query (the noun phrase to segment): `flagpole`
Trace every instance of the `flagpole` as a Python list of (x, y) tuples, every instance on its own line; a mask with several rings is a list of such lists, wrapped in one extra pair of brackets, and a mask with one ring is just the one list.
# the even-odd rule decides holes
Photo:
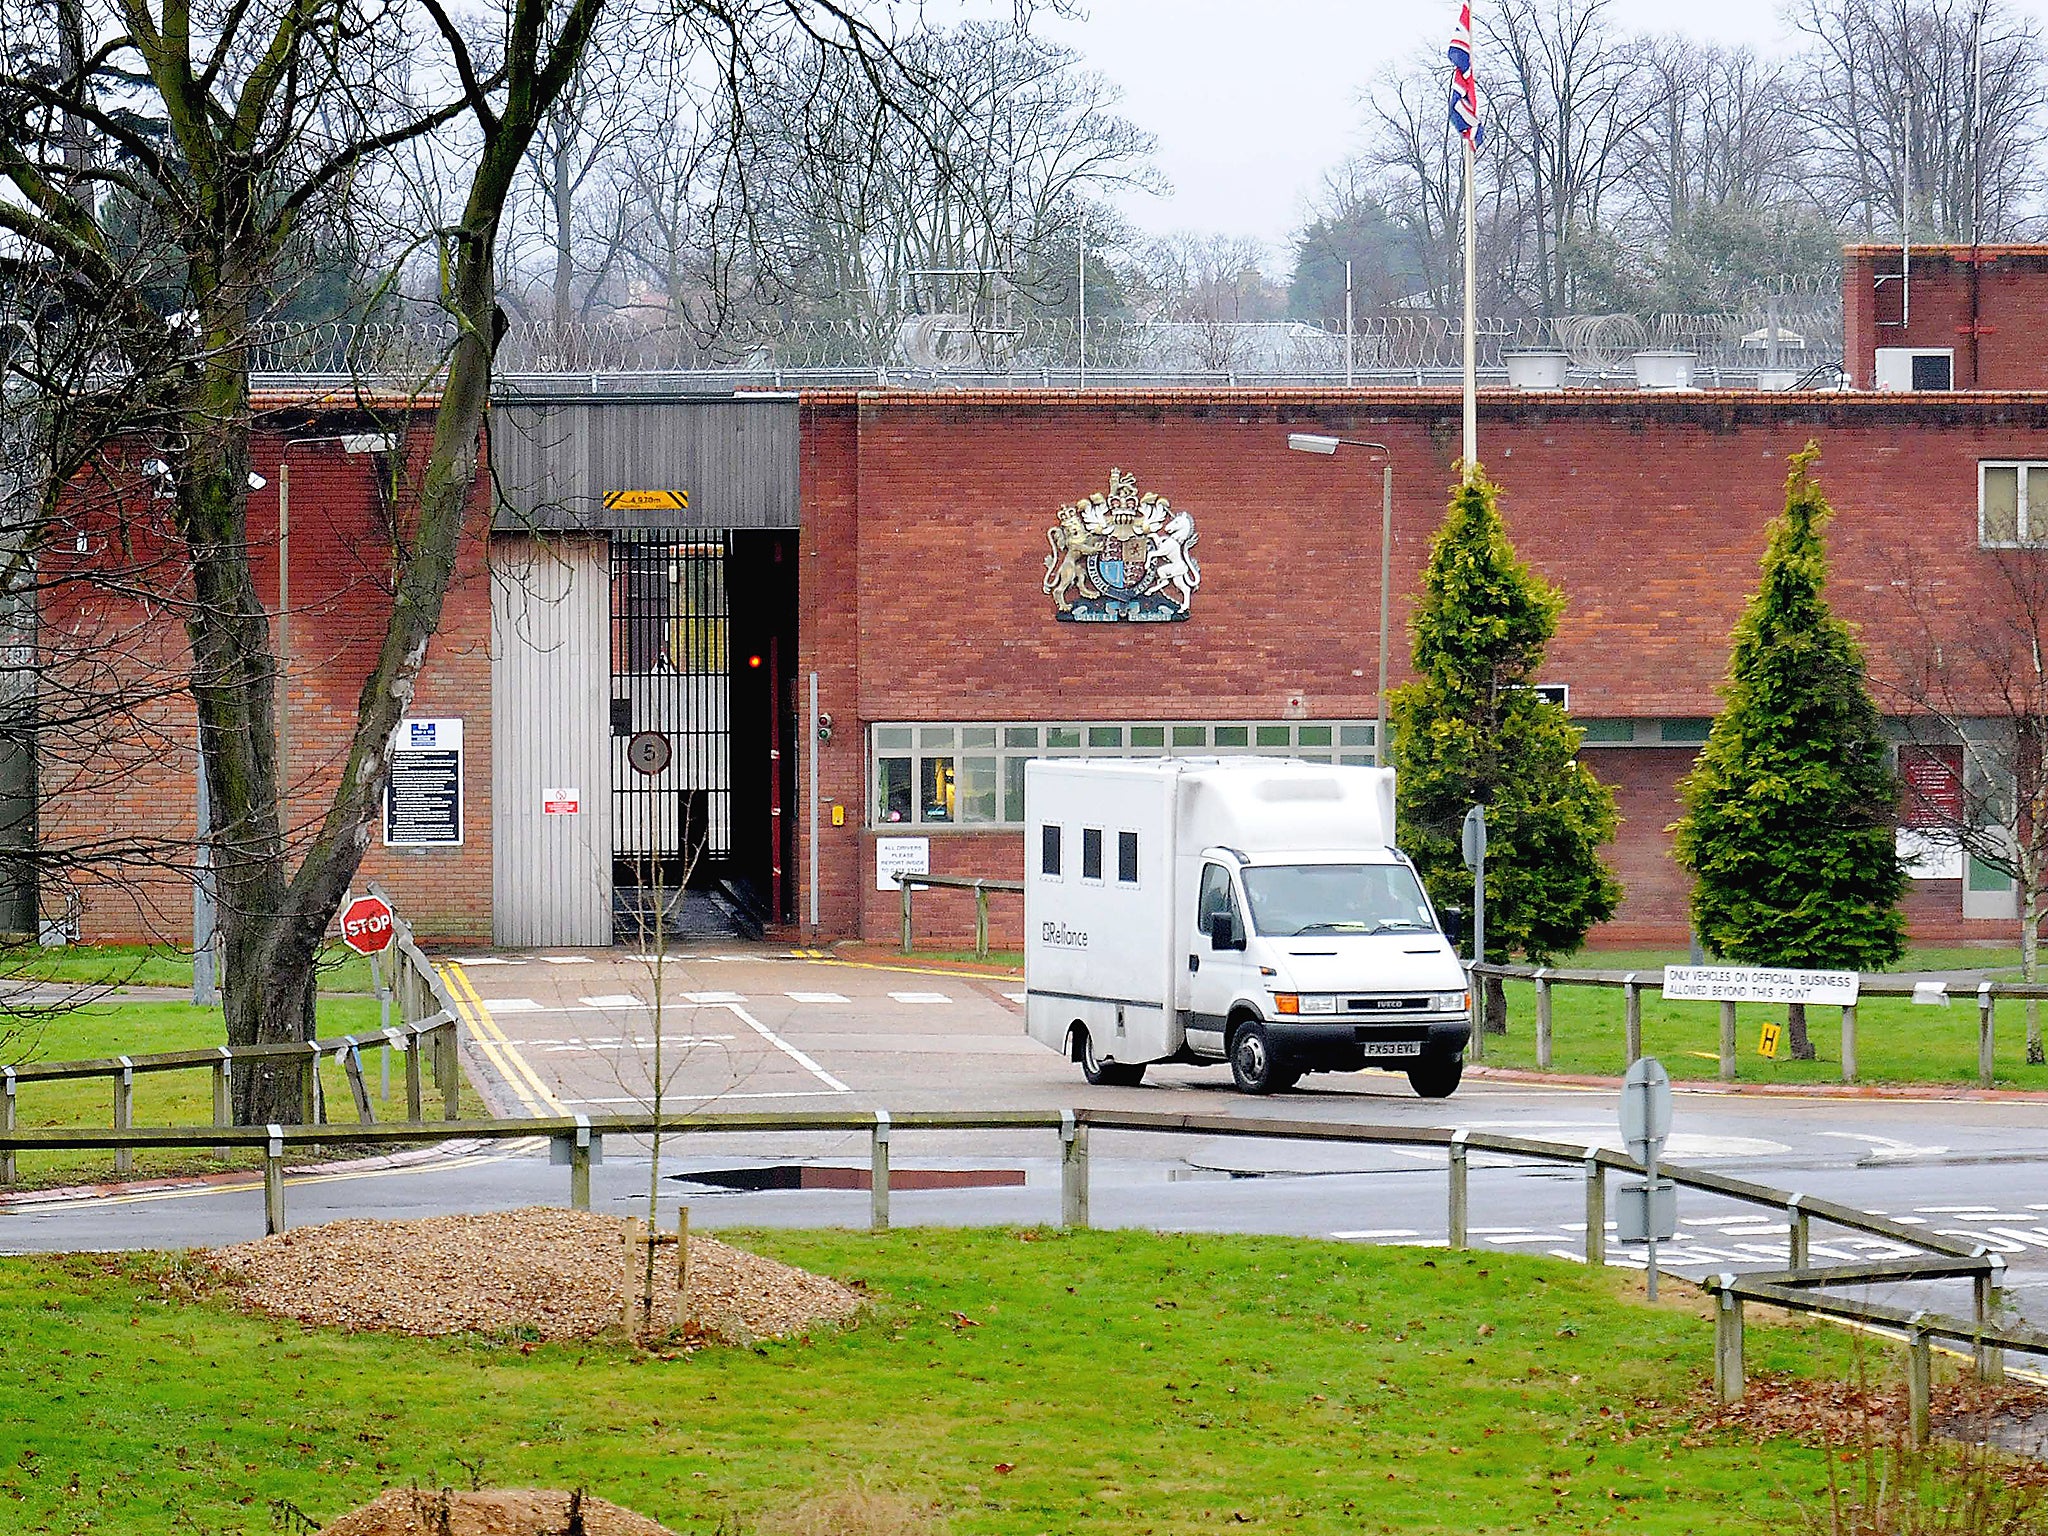
[(1462, 387), (1463, 397), (1463, 473), (1468, 480), (1477, 468), (1476, 366), (1475, 223), (1475, 148), (1470, 135), (1463, 137), (1464, 186), (1463, 212), (1464, 334)]

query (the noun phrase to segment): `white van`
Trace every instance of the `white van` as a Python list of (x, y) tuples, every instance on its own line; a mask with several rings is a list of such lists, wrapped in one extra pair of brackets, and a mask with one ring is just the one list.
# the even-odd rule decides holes
[(1027, 1032), (1078, 1063), (1091, 1084), (1137, 1084), (1150, 1062), (1229, 1063), (1241, 1091), (1284, 1091), (1308, 1071), (1403, 1070), (1423, 1097), (1447, 1097), (1459, 1085), (1471, 1024), (1468, 978), (1411, 864), (1395, 846), (1393, 770), (1246, 757), (1204, 759), (1032, 761), (1026, 765), (1025, 967)]

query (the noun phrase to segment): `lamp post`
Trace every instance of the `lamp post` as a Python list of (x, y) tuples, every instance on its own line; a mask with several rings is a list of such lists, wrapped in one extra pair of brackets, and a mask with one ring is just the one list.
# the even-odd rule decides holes
[(1382, 522), (1380, 552), (1379, 658), (1374, 760), (1382, 767), (1388, 764), (1387, 710), (1393, 469), (1390, 448), (1379, 442), (1305, 433), (1290, 433), (1287, 441), (1290, 450), (1334, 456), (1343, 445), (1371, 449), (1382, 456)]

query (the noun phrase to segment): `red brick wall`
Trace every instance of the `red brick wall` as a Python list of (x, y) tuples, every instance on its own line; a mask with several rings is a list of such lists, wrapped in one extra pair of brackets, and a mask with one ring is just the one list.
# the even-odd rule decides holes
[[(291, 516), (288, 839), (301, 849), (315, 831), (345, 759), (362, 685), (376, 658), (389, 608), (390, 526), (373, 459), (324, 443), (294, 443), (289, 451)], [(385, 849), (376, 830), (356, 884), (377, 878), (424, 936), (486, 940), (490, 932), (491, 739), (488, 580), (483, 563), (489, 489), (479, 485), (473, 536), (468, 538), (409, 713), (464, 718), (464, 845), (458, 849)], [(195, 825), (195, 728), (183, 682), (188, 655), (176, 609), (127, 608), (109, 622), (135, 629), (131, 670), (145, 644), (164, 697), (137, 715), (135, 759), (116, 771), (70, 761), (59, 740), (46, 739), (41, 756), (44, 839), (90, 851), (128, 834), (189, 844)], [(188, 852), (140, 866), (80, 869), (86, 939), (190, 942), (191, 885), (178, 871)], [(249, 532), (257, 593), (273, 611), (273, 646), (277, 641), (280, 434), (257, 433), (251, 465), (268, 483), (250, 496)], [(413, 432), (395, 503), (402, 521), (426, 445), (424, 422)], [(294, 437), (356, 429), (350, 423), (294, 427)]]
[(1903, 269), (1899, 246), (1850, 246), (1844, 258), (1845, 362), (1853, 387), (1869, 390), (1874, 384), (1874, 351), (1880, 347), (1954, 349), (1954, 388), (2007, 391), (2048, 389), (2048, 352), (2040, 346), (2038, 325), (2048, 298), (2048, 247), (1989, 245), (1979, 248), (1983, 260), (1976, 296), (1979, 352), (1973, 354), (1971, 252), (1969, 245), (1913, 247), (1905, 325), (1896, 324), (1902, 314), (1901, 283), (1888, 281), (1880, 295), (1877, 278)]
[[(1379, 469), (1364, 453), (1321, 458), (1287, 451), (1289, 429), (1384, 440), (1396, 462), (1393, 683), (1406, 680), (1406, 618), (1453, 473), (1457, 401), (1443, 392), (1386, 392), (1358, 398), (1244, 391), (1136, 396), (873, 394), (860, 398), (857, 437), (846, 441), (843, 398), (833, 408), (831, 494), (851, 471), (858, 493), (857, 720), (1280, 718), (1289, 695), (1306, 695), (1310, 718), (1371, 716), (1377, 647)], [(1489, 392), (1481, 407), (1481, 448), (1519, 552), (1570, 599), (1544, 677), (1571, 685), (1573, 712), (1587, 717), (1712, 715), (1731, 628), (1754, 584), (1768, 521), (1782, 509), (1786, 457), (1812, 438), (1823, 446), (1819, 475), (1839, 514), (1831, 534), (1836, 609), (1859, 627), (1880, 680), (1897, 679), (1930, 634), (1950, 646), (1975, 634), (1996, 590), (1994, 558), (1976, 548), (1978, 458), (2048, 456), (2048, 401), (1746, 394), (1511, 396)], [(1060, 624), (1040, 586), (1046, 532), (1060, 504), (1104, 487), (1114, 465), (1196, 517), (1203, 582), (1187, 622), (1156, 625)], [(1595, 772), (1619, 774), (1626, 823), (1613, 857), (1631, 888), (1612, 940), (1684, 937), (1684, 884), (1664, 850), (1689, 751), (1589, 752)], [(1014, 837), (969, 839), (940, 829), (933, 834), (934, 868), (1014, 877), (1021, 857)], [(895, 933), (894, 897), (873, 891), (872, 847), (860, 844), (861, 930), (877, 940)], [(949, 908), (935, 895), (919, 897), (939, 922)], [(841, 791), (859, 806), (856, 768)]]

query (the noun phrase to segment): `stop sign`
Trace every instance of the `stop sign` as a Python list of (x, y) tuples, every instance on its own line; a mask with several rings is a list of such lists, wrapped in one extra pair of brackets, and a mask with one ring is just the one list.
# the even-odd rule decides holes
[(340, 920), (342, 941), (352, 950), (367, 955), (382, 951), (389, 946), (394, 936), (393, 913), (387, 902), (375, 895), (364, 895), (353, 900), (344, 908)]

